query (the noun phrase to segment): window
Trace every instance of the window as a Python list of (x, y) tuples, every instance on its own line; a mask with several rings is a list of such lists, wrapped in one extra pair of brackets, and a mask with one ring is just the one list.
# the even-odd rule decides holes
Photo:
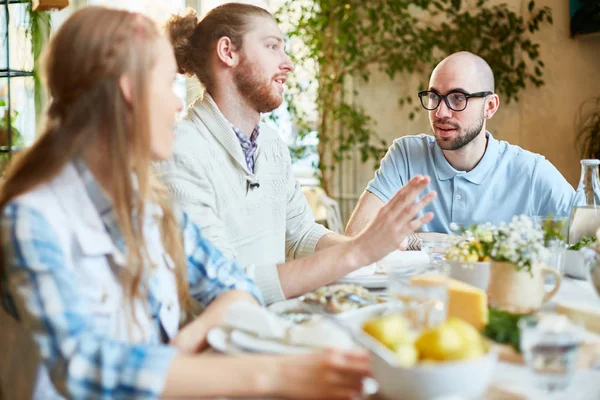
[[(275, 110), (269, 115), (263, 115), (263, 121), (272, 126), (277, 130), (282, 138), (290, 148), (299, 147), (305, 149), (302, 154), (301, 158), (293, 157), (293, 170), (296, 177), (301, 185), (313, 186), (318, 184), (317, 174), (318, 152), (317, 154), (318, 137), (315, 130), (301, 140), (299, 139), (286, 103), (284, 102), (279, 108)], [(308, 63), (302, 65), (297, 65), (294, 72), (295, 78), (299, 80), (303, 86), (308, 86), (310, 81), (314, 81), (315, 71), (315, 67)], [(263, 7), (272, 12), (275, 11), (288, 0), (235, 0), (239, 2), (251, 4)], [(202, 0), (200, 14), (204, 15), (217, 6), (227, 3), (232, 1), (224, 0)], [(297, 104), (298, 107), (302, 107), (303, 111), (312, 117), (316, 118), (316, 111), (314, 101), (302, 101)], [(303, 45), (300, 43), (287, 44), (293, 47)]]
[[(141, 13), (148, 16), (154, 20), (160, 25), (164, 24), (170, 15), (183, 11), (186, 7), (186, 0), (89, 0), (88, 4), (93, 5), (101, 5), (109, 7), (118, 8)], [(175, 85), (175, 90), (177, 95), (184, 105), (187, 105), (186, 98), (186, 78), (183, 76), (178, 76)], [(185, 106), (183, 112), (185, 112)]]
[[(12, 145), (20, 147), (30, 144), (35, 139), (35, 114), (34, 91), (34, 79), (30, 76), (14, 76), (9, 80), (4, 72), (0, 82), (0, 147), (8, 146), (8, 124), (11, 128)], [(10, 71), (31, 71), (33, 67), (33, 57), (31, 51), (31, 42), (26, 33), (29, 24), (27, 10), (27, 4), (22, 3), (8, 4), (9, 17), (7, 22), (4, 3), (0, 7), (0, 24), (1, 28), (0, 49), (0, 69), (6, 71), (9, 67)], [(0, 158), (0, 170), (8, 159), (8, 154), (1, 153)], [(8, 107), (9, 99), (11, 111), (8, 116)], [(9, 81), (10, 83), (10, 99), (9, 98)], [(8, 42), (5, 40), (8, 34)]]

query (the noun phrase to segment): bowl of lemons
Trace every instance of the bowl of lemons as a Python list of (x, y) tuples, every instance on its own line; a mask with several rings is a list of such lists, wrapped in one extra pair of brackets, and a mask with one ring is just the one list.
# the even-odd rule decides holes
[(497, 353), (474, 327), (461, 319), (450, 317), (444, 322), (428, 329), (416, 329), (409, 314), (396, 312), (385, 315), (375, 316), (361, 321), (359, 333), (363, 342), (371, 349), (373, 374), (379, 385), (379, 396), (386, 399), (425, 400), (448, 396), (469, 399), (480, 398), (485, 392), (489, 384), (497, 358)]

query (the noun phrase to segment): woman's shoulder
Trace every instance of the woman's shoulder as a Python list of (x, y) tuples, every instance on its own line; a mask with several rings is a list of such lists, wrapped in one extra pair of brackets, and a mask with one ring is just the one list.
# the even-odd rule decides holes
[(73, 200), (73, 194), (77, 192), (78, 179), (74, 167), (69, 163), (55, 176), (48, 181), (41, 183), (11, 199), (5, 206), (2, 213), (3, 217), (7, 216), (8, 210), (20, 210), (20, 214), (34, 216), (39, 219), (44, 219), (48, 222), (58, 226), (64, 225), (64, 212), (65, 206), (61, 205), (60, 196)]

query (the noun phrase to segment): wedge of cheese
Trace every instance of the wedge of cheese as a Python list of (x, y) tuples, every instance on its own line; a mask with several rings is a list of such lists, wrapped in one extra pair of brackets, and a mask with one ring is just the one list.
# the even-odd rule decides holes
[(481, 330), (488, 324), (488, 314), (487, 293), (476, 287), (463, 282), (437, 275), (420, 275), (412, 278), (412, 283), (416, 285), (437, 285), (441, 284), (443, 280), (447, 280), (448, 290), (448, 316), (458, 317), (469, 323), (479, 330)]

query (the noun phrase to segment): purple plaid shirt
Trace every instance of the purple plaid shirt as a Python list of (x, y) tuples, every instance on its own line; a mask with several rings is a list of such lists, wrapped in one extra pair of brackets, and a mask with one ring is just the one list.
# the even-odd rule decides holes
[(253, 131), (249, 138), (241, 131), (237, 128), (230, 122), (231, 127), (235, 133), (239, 141), (242, 148), (249, 171), (253, 173), (255, 160), (254, 159), (258, 146), (256, 141), (259, 134), (259, 125), (256, 126)]

